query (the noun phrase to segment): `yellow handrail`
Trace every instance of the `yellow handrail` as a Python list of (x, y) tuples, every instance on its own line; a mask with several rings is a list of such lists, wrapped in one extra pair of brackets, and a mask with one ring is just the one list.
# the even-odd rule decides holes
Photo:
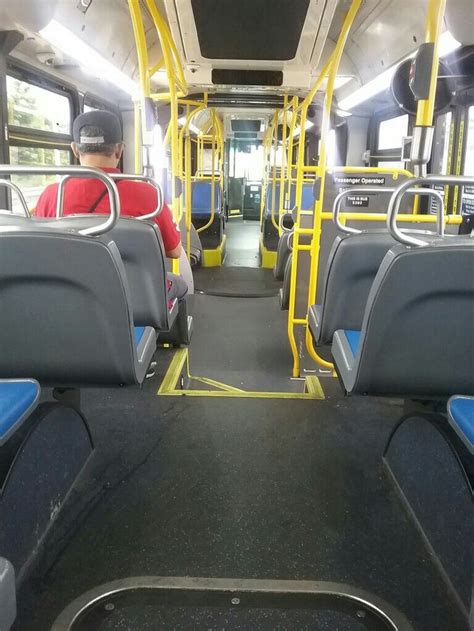
[[(314, 206), (313, 233), (310, 250), (311, 262), (308, 295), (308, 305), (311, 297), (316, 294), (317, 272), (321, 226), (321, 219), (325, 182), (325, 172), (327, 155), (326, 144), (326, 139), (329, 132), (332, 101), (336, 76), (344, 47), (350, 30), (361, 4), (362, 0), (352, 0), (351, 6), (346, 16), (334, 51), (330, 60), (323, 70), (320, 76), (307, 98), (303, 102), (301, 121), (301, 135), (304, 131), (308, 107), (328, 72), (328, 79), (324, 103), (318, 174), (320, 178), (319, 197)], [(293, 242), (293, 260), (292, 264), (288, 321), (288, 335), (293, 357), (293, 376), (298, 377), (300, 370), (300, 361), (295, 334), (296, 284), (297, 280), (299, 237), (301, 202), (300, 196)], [(332, 364), (319, 357), (313, 347), (312, 339), (307, 330), (306, 335), (306, 342), (309, 353), (319, 364), (328, 368), (332, 368)], [(300, 141), (300, 148), (304, 149), (304, 136)], [(302, 179), (300, 174), (301, 192), (302, 190)]]
[[(215, 186), (216, 178), (216, 162), (218, 168), (219, 176), (218, 180), (220, 187), (220, 197), (222, 200), (222, 179), (221, 175), (222, 169), (222, 163), (224, 148), (224, 141), (222, 124), (216, 112), (215, 108), (211, 108), (211, 117), (212, 125), (211, 129), (213, 133), (210, 137), (211, 151), (211, 174), (210, 178), (211, 184), (211, 211), (209, 220), (205, 225), (196, 230), (199, 233), (203, 232), (213, 224), (216, 212)], [(203, 180), (206, 178), (199, 178)]]
[[(140, 79), (141, 105), (143, 115), (145, 99), (169, 101), (171, 117), (164, 141), (169, 142), (171, 147), (171, 208), (175, 221), (179, 221), (182, 207), (176, 184), (179, 173), (179, 164), (178, 155), (179, 151), (178, 124), (178, 97), (187, 95), (187, 86), (182, 65), (168, 26), (159, 11), (154, 0), (142, 0), (152, 18), (162, 50), (162, 59), (156, 64), (150, 66), (143, 18), (140, 0), (128, 0), (128, 4), (133, 28), (137, 54)], [(156, 71), (164, 65), (168, 82), (168, 93), (151, 93), (151, 78)], [(179, 272), (179, 260), (173, 260), (173, 272)], [(137, 110), (135, 111), (135, 121), (138, 126)], [(136, 140), (140, 133), (136, 129)], [(136, 166), (138, 166), (138, 160), (136, 156)]]

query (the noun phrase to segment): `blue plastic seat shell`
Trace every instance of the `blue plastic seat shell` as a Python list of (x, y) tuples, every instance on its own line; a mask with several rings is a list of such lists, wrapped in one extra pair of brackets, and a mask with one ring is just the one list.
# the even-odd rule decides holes
[(27, 379), (17, 380), (14, 379), (10, 380), (0, 380), (0, 445), (4, 444), (8, 439), (31, 413), (35, 408), (37, 404), (40, 392), (40, 387), (38, 381), (31, 379)]
[(450, 398), (447, 405), (449, 421), (452, 426), (471, 453), (474, 453), (474, 397), (456, 395)]
[[(192, 191), (192, 215), (196, 217), (207, 216), (211, 214), (212, 190), (211, 181), (198, 181), (193, 182)], [(220, 193), (220, 187), (219, 182), (214, 182), (214, 203), (216, 212), (219, 213), (221, 204)]]
[(134, 329), (134, 333), (135, 343), (137, 347), (138, 347), (145, 331), (145, 327), (143, 326), (135, 326)]
[(344, 332), (347, 338), (349, 345), (354, 356), (356, 356), (359, 348), (360, 342), (361, 332), (353, 330), (345, 330)]

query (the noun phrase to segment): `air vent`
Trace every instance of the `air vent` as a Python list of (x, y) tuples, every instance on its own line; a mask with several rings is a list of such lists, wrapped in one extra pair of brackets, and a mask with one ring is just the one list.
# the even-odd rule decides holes
[(216, 85), (228, 85), (251, 86), (271, 86), (278, 87), (282, 85), (283, 81), (283, 71), (249, 70), (219, 69), (212, 69), (212, 82)]

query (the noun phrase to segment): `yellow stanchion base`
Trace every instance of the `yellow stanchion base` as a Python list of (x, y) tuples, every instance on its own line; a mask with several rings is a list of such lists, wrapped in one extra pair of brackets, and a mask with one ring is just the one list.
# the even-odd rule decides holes
[(234, 218), (242, 218), (243, 216), (242, 211), (239, 209), (230, 209), (228, 212), (228, 217), (229, 219)]
[(260, 253), (261, 267), (267, 269), (273, 269), (276, 263), (277, 257), (277, 252), (275, 251), (268, 250), (263, 243), (262, 237), (260, 238), (259, 245)]
[(202, 256), (202, 267), (218, 267), (222, 265), (224, 259), (225, 253), (226, 235), (224, 235), (221, 244), (217, 248), (213, 249), (203, 249)]

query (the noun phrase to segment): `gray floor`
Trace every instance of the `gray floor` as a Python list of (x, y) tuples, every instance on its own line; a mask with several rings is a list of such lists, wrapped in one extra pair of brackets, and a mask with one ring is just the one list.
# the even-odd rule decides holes
[(245, 221), (240, 218), (228, 220), (225, 231), (227, 236), (226, 247), (226, 257), (223, 265), (229, 267), (259, 267), (259, 248), (260, 226), (258, 221)]
[(287, 314), (279, 309), (278, 297), (274, 297), (241, 299), (200, 295), (195, 295), (193, 308), (195, 319), (194, 339), (190, 349), (190, 363), (192, 374), (199, 376), (205, 376), (245, 390), (295, 392), (303, 392), (303, 382), (290, 380), (292, 359), (286, 333)]
[[(384, 471), (381, 455), (391, 430), (402, 413), (401, 402), (367, 397), (344, 398), (336, 380), (327, 380), (325, 401), (161, 397), (156, 396), (160, 378), (149, 379), (143, 388), (84, 391), (83, 406), (96, 447), (95, 456), (70, 497), (48, 539), (43, 560), (30, 581), (19, 594), (19, 617), (14, 631), (48, 631), (54, 619), (69, 602), (91, 588), (116, 579), (146, 575), (341, 581), (374, 594), (406, 613), (416, 631), (467, 631), (467, 626), (458, 613), (437, 568)], [(237, 385), (283, 390), (281, 382), (288, 379), (290, 360), (285, 331), (285, 317), (278, 309), (276, 298), (221, 298), (194, 296), (195, 332), (190, 351), (192, 371)], [(198, 624), (185, 609), (175, 619), (180, 629), (236, 629), (249, 627), (211, 615)], [(159, 625), (134, 623), (135, 610), (119, 624), (108, 628), (159, 629)], [(352, 631), (359, 627), (329, 626), (328, 631)], [(294, 630), (294, 621), (284, 621), (276, 628)], [(158, 352), (161, 359), (169, 358), (170, 350)]]

